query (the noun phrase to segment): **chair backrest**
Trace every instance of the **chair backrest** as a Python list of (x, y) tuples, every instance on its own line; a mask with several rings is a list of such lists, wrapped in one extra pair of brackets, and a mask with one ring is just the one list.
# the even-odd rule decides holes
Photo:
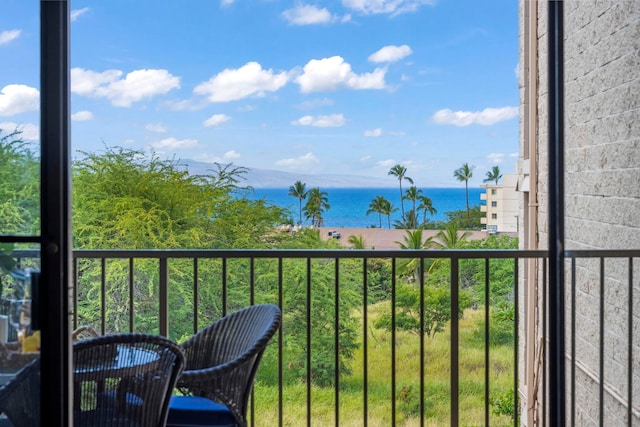
[(20, 370), (12, 380), (0, 388), (0, 414), (4, 414), (14, 427), (40, 427), (40, 359), (35, 359)]
[(281, 311), (277, 306), (270, 304), (261, 304), (245, 308), (223, 317), (197, 333), (182, 344), (186, 359), (186, 368), (178, 382), (178, 389), (185, 393), (209, 398), (225, 405), (229, 408), (240, 425), (245, 425), (248, 399), (252, 389), (254, 380), (261, 358), (268, 343), (281, 325)]
[[(74, 422), (78, 425), (130, 425), (156, 427), (165, 425), (169, 400), (176, 382), (184, 367), (185, 360), (181, 348), (168, 339), (160, 336), (140, 334), (116, 334), (96, 337), (79, 341), (73, 345), (74, 393)], [(107, 397), (111, 399), (111, 404), (106, 406)]]

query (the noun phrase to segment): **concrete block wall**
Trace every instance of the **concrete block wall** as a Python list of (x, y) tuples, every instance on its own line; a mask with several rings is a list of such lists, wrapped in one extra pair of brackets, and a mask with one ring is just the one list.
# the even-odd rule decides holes
[[(564, 4), (565, 56), (565, 242), (567, 249), (640, 249), (640, 0), (566, 0)], [(626, 425), (628, 383), (627, 378), (629, 306), (629, 295), (633, 295), (633, 354), (640, 355), (640, 260), (635, 259), (633, 281), (629, 284), (628, 261), (605, 261), (605, 280), (601, 288), (599, 260), (578, 260), (574, 278), (567, 266), (567, 290), (575, 282), (576, 342), (576, 372), (569, 382), (575, 381), (576, 397), (576, 426), (598, 425), (601, 416), (607, 426)], [(538, 115), (536, 124), (538, 131), (537, 157), (539, 164), (537, 201), (539, 205), (538, 229), (539, 248), (547, 248), (548, 230), (547, 119), (548, 103), (547, 67), (547, 2), (538, 2)], [(634, 424), (640, 422), (640, 359), (635, 356), (633, 372), (633, 405), (636, 416)], [(604, 342), (604, 414), (598, 413), (600, 341)], [(567, 295), (567, 320), (571, 319), (571, 295)], [(600, 336), (600, 319), (604, 319), (605, 335)]]

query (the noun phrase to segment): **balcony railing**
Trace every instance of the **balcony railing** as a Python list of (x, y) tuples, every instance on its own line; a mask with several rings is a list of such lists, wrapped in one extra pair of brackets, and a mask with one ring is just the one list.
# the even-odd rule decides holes
[[(524, 289), (524, 264), (538, 272), (540, 291), (532, 297), (544, 308), (548, 291), (546, 251), (493, 250), (330, 250), (76, 250), (74, 254), (74, 325), (90, 324), (103, 333), (132, 331), (160, 333), (179, 341), (223, 315), (246, 305), (268, 302), (279, 305), (283, 312), (283, 327), (266, 352), (255, 387), (250, 413), (251, 425), (408, 425), (521, 425), (519, 394), (525, 388), (522, 373), (535, 369), (539, 397), (537, 425), (550, 425), (543, 414), (547, 414), (546, 345), (537, 345), (533, 361), (523, 355), (526, 350), (520, 318), (534, 308)], [(640, 250), (613, 251), (566, 251), (567, 360), (570, 367), (567, 383), (567, 425), (581, 425), (582, 421), (630, 424), (638, 423), (637, 384), (638, 371), (632, 356), (639, 349), (633, 288), (637, 283)], [(433, 289), (446, 288), (444, 301)]]
[(518, 425), (517, 412), (500, 411), (496, 406), (518, 408), (518, 351), (517, 338), (519, 303), (517, 285), (520, 260), (531, 258), (544, 265), (545, 251), (485, 250), (458, 251), (284, 250), (127, 250), (74, 251), (76, 278), (75, 325), (90, 324), (102, 332), (129, 331), (155, 332), (180, 340), (219, 317), (242, 306), (269, 301), (283, 308), (283, 328), (264, 358), (255, 391), (252, 420), (259, 425)]

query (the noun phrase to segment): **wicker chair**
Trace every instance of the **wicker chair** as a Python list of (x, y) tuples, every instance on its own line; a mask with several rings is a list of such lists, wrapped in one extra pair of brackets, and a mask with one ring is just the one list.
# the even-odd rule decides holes
[(119, 426), (160, 427), (165, 425), (170, 397), (177, 380), (184, 367), (185, 360), (181, 348), (168, 339), (160, 336), (140, 334), (118, 334), (101, 336), (78, 341), (73, 346), (74, 374), (74, 425), (83, 426)]
[(20, 370), (13, 379), (0, 388), (0, 414), (4, 414), (7, 418), (0, 420), (0, 426), (25, 427), (40, 427), (40, 359), (35, 359)]
[(173, 396), (170, 403), (167, 426), (246, 426), (246, 417), (248, 400), (262, 355), (269, 341), (281, 325), (281, 311), (276, 305), (262, 304), (239, 310), (220, 319), (199, 332), (182, 344), (186, 359), (186, 368), (178, 381), (177, 388), (185, 396)]

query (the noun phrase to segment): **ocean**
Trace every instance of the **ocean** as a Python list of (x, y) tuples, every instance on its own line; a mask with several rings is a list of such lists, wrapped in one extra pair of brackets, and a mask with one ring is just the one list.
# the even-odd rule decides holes
[[(327, 192), (330, 209), (323, 215), (325, 227), (344, 228), (367, 228), (372, 226), (379, 227), (379, 220), (377, 214), (366, 215), (370, 203), (377, 196), (382, 196), (389, 200), (398, 211), (391, 215), (391, 225), (401, 218), (399, 188), (336, 188), (320, 189)], [(421, 188), (422, 194), (430, 198), (437, 213), (427, 218), (435, 221), (446, 220), (446, 212), (466, 209), (465, 188)], [(264, 199), (274, 205), (289, 209), (295, 221), (298, 221), (299, 209), (298, 199), (288, 195), (289, 188), (255, 189), (248, 197), (252, 199)], [(485, 189), (469, 187), (469, 206), (476, 206), (480, 204), (480, 195)], [(411, 209), (411, 201), (405, 201), (405, 211)], [(387, 218), (383, 216), (383, 227), (387, 228)], [(309, 221), (305, 221), (303, 216), (304, 223), (308, 225)], [(423, 214), (419, 212), (419, 219)]]

